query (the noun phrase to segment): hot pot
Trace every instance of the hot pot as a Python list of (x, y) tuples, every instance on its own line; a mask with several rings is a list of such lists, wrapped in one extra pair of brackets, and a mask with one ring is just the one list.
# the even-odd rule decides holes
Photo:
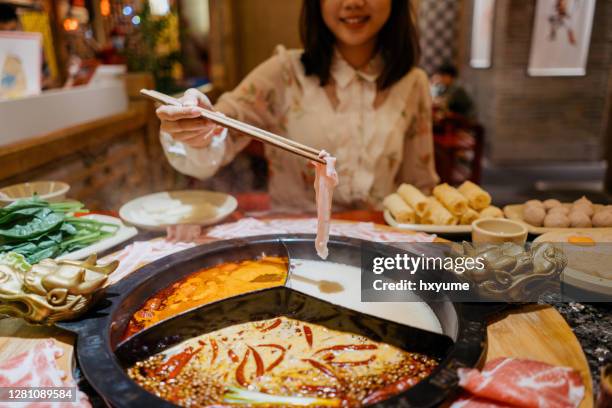
[[(107, 288), (99, 301), (87, 314), (77, 321), (61, 322), (56, 325), (77, 334), (76, 355), (80, 368), (86, 379), (107, 403), (115, 407), (170, 407), (174, 405), (144, 390), (127, 376), (125, 368), (139, 358), (147, 357), (187, 338), (200, 334), (199, 330), (211, 331), (221, 325), (220, 313), (238, 309), (231, 305), (246, 304), (253, 314), (259, 316), (272, 313), (270, 307), (257, 305), (275, 304), (270, 299), (295, 299), (314, 308), (333, 308), (343, 316), (342, 322), (363, 320), (372, 324), (363, 324), (359, 330), (399, 346), (408, 345), (415, 351), (427, 353), (440, 359), (440, 365), (432, 374), (412, 388), (376, 405), (382, 407), (427, 407), (439, 405), (454, 394), (457, 388), (457, 367), (474, 367), (480, 362), (486, 348), (486, 319), (499, 310), (499, 305), (456, 303), (443, 299), (429, 303), (441, 325), (443, 334), (432, 333), (386, 321), (361, 313), (319, 302), (285, 287), (267, 289), (219, 301), (184, 312), (166, 321), (158, 323), (124, 341), (122, 336), (132, 315), (154, 294), (178, 280), (198, 270), (227, 262), (255, 259), (263, 255), (318, 260), (313, 247), (313, 235), (295, 234), (288, 235), (260, 236), (216, 242), (192, 248), (166, 257), (144, 267), (117, 283)], [(360, 267), (361, 255), (365, 242), (359, 239), (330, 237), (328, 261)], [(367, 249), (381, 256), (394, 254), (398, 251), (383, 244), (367, 243)], [(234, 321), (249, 318), (248, 314), (234, 315), (228, 312), (227, 319)], [(313, 320), (315, 313), (307, 313), (302, 318)], [(371, 327), (379, 327), (377, 334), (371, 331)]]

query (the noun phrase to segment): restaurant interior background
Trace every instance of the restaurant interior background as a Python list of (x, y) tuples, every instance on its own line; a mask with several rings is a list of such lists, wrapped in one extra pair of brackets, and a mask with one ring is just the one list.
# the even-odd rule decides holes
[[(38, 178), (68, 181), (75, 198), (88, 202), (93, 209), (117, 209), (120, 204), (145, 193), (196, 185), (238, 194), (240, 204), (249, 208), (266, 207), (265, 199), (247, 193), (265, 190), (266, 167), (260, 146), (253, 142), (240, 157), (211, 180), (199, 183), (173, 171), (164, 159), (158, 141), (158, 126), (153, 104), (137, 95), (140, 88), (155, 88), (168, 93), (179, 93), (190, 87), (201, 87), (213, 100), (225, 90), (232, 89), (251, 69), (271, 55), (276, 44), (300, 47), (298, 31), (299, 1), (271, 0), (149, 0), (1, 0), (16, 5), (22, 31), (41, 32), (44, 48), (43, 93), (22, 98), (6, 98), (0, 102), (0, 120), (3, 130), (0, 139), (0, 184), (5, 185)], [(469, 177), (489, 189), (499, 205), (539, 197), (576, 198), (586, 192), (595, 201), (608, 202), (605, 190), (612, 190), (612, 173), (606, 164), (612, 158), (610, 113), (612, 108), (612, 0), (596, 0), (585, 74), (577, 76), (533, 76), (528, 73), (536, 0), (494, 0), (487, 43), (477, 45), (472, 35), (476, 0), (422, 0), (413, 2), (421, 34), (422, 65), (431, 75), (441, 65), (449, 63), (458, 67), (458, 80), (473, 101), (475, 114), (472, 118), (436, 117), (436, 155), (438, 171), (444, 180), (455, 184)], [(475, 46), (484, 47), (485, 62), (473, 62)], [(125, 74), (119, 64), (128, 66)]]
[[(160, 122), (155, 114), (156, 104), (139, 93), (144, 87), (177, 96), (195, 86), (207, 94), (213, 102), (224, 92), (233, 89), (252, 69), (272, 55), (277, 44), (300, 48), (298, 28), (301, 0), (0, 0), (0, 188), (35, 180), (61, 181), (70, 185), (69, 199), (77, 199), (96, 216), (121, 216), (118, 210), (139, 197), (159, 192), (196, 189), (230, 193), (239, 204), (222, 215), (232, 222), (210, 227), (224, 229), (246, 220), (269, 226), (277, 221), (280, 229), (306, 214), (269, 214), (268, 169), (262, 144), (254, 141), (228, 165), (206, 181), (186, 176), (170, 166), (160, 144)], [(395, 241), (394, 231), (407, 240), (469, 240), (472, 220), (489, 220), (485, 210), (495, 209), (503, 219), (503, 206), (539, 199), (579, 208), (585, 202), (569, 204), (585, 194), (605, 216), (606, 227), (612, 224), (612, 84), (612, 0), (413, 0), (414, 14), (419, 29), (422, 55), (420, 65), (430, 77), (434, 107), (432, 111), (436, 167), (442, 181), (457, 186), (469, 179), (482, 187), (489, 202), (480, 208), (463, 208), (475, 217), (466, 223), (448, 213), (451, 222), (414, 224), (399, 222), (379, 208), (345, 213), (361, 213), (362, 218), (334, 214), (335, 223), (363, 234), (365, 240)], [(518, 356), (581, 369), (585, 379), (593, 378), (582, 407), (591, 406), (599, 383), (599, 369), (605, 365), (612, 385), (612, 303), (557, 302), (557, 298), (543, 300), (555, 307), (522, 304), (489, 326), (489, 356)], [(170, 236), (175, 224), (159, 221), (155, 232), (134, 223), (121, 227), (134, 233), (97, 252), (101, 259), (121, 259), (122, 275), (113, 274), (114, 283), (156, 259), (197, 244)], [(19, 319), (4, 320), (0, 327), (0, 363), (8, 361), (37, 340), (54, 337), (66, 352), (61, 368), (70, 370), (74, 339), (58, 328), (29, 325)], [(556, 40), (569, 44), (580, 55), (569, 62), (574, 68), (554, 68), (554, 58), (546, 61), (547, 41)], [(454, 87), (468, 103), (463, 113), (453, 109), (436, 82), (442, 77), (452, 80), (456, 72)], [(170, 281), (170, 261), (146, 282), (159, 286)], [(534, 228), (554, 233), (562, 228), (541, 228), (546, 211), (552, 216), (554, 207), (542, 209), (539, 225), (529, 225), (530, 238), (535, 238)], [(592, 241), (576, 240), (572, 234), (566, 241), (584, 248)], [(413, 233), (413, 225), (432, 229), (416, 230), (437, 235)], [(610, 235), (611, 228), (592, 228), (595, 232)], [(520, 203), (519, 222), (529, 207)], [(430, 204), (445, 208), (433, 198), (422, 198)], [(214, 240), (229, 237), (212, 235), (197, 237)], [(588, 226), (595, 210), (589, 201)], [(95, 358), (84, 362), (97, 369)], [(574, 6), (594, 5), (579, 12)], [(539, 14), (541, 3), (551, 7)], [(155, 239), (167, 232), (167, 240)]]

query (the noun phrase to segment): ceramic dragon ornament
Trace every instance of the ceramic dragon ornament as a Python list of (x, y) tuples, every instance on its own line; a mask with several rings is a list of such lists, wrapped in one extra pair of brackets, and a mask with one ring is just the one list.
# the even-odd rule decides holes
[(75, 318), (86, 310), (92, 302), (93, 297), (97, 290), (103, 287), (108, 277), (118, 266), (118, 261), (98, 266), (96, 255), (92, 255), (84, 261), (76, 261), (45, 259), (26, 270), (5, 265), (0, 265), (0, 316), (7, 316), (20, 317), (31, 323), (50, 325), (57, 321)]
[(462, 278), (475, 284), (480, 296), (491, 300), (512, 301), (518, 302), (527, 301), (532, 301), (547, 288), (559, 291), (560, 275), (567, 265), (567, 257), (562, 249), (550, 243), (536, 243), (527, 248), (522, 245), (511, 243), (476, 245), (464, 241), (460, 249), (455, 248), (454, 255), (462, 257), (480, 258), (484, 264), (484, 268), (476, 268), (464, 271)]

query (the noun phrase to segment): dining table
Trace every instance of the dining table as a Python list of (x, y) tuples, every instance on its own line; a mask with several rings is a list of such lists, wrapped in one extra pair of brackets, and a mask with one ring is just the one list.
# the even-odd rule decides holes
[[(585, 385), (586, 393), (580, 407), (589, 408), (593, 406), (593, 391), (592, 372), (580, 342), (572, 328), (555, 306), (548, 304), (523, 304), (512, 306), (488, 322), (487, 331), (488, 342), (483, 363), (499, 357), (511, 357), (543, 361), (550, 364), (571, 367), (579, 372)], [(64, 351), (57, 361), (58, 367), (70, 376), (76, 371), (73, 350), (75, 339), (72, 334), (52, 326), (31, 325), (20, 319), (14, 318), (6, 318), (0, 321), (0, 363), (20, 353), (30, 350), (39, 342), (45, 339), (52, 339)], [(364, 222), (374, 223), (376, 228), (382, 231), (390, 231), (408, 234), (415, 234), (411, 231), (401, 230), (385, 225), (383, 215), (380, 211), (350, 211), (334, 213), (333, 222), (351, 223)], [(163, 232), (141, 231), (135, 237), (98, 255), (103, 256), (123, 249), (136, 242), (145, 242), (165, 239)], [(291, 217), (310, 217), (310, 214), (260, 214), (258, 219), (273, 223), (275, 219)], [(222, 222), (233, 222), (252, 215), (244, 211), (237, 210)], [(444, 242), (444, 238), (436, 237), (435, 241)], [(109, 215), (117, 215), (114, 211), (104, 212)]]

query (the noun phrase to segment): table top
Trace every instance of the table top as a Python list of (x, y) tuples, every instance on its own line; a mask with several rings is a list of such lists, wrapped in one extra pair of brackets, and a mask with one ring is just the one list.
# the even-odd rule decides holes
[[(500, 316), (488, 325), (488, 347), (486, 355), (486, 361), (503, 356), (508, 357), (525, 358), (542, 361), (552, 364), (571, 367), (580, 372), (586, 387), (586, 396), (580, 407), (588, 408), (593, 406), (593, 396), (590, 370), (580, 344), (565, 320), (553, 307), (532, 305), (515, 309)], [(0, 327), (0, 362), (28, 349), (42, 339), (53, 338), (64, 351), (64, 355), (58, 361), (59, 368), (70, 374), (73, 365), (72, 354), (75, 338), (71, 334), (56, 328), (29, 325), (20, 319), (9, 318), (2, 320)], [(373, 212), (351, 212), (339, 214), (333, 218), (348, 221), (380, 221), (376, 217), (381, 215)], [(157, 234), (141, 233), (134, 240), (150, 239)], [(239, 214), (231, 216), (233, 220), (241, 218)], [(381, 229), (391, 229), (391, 227), (380, 225)]]

